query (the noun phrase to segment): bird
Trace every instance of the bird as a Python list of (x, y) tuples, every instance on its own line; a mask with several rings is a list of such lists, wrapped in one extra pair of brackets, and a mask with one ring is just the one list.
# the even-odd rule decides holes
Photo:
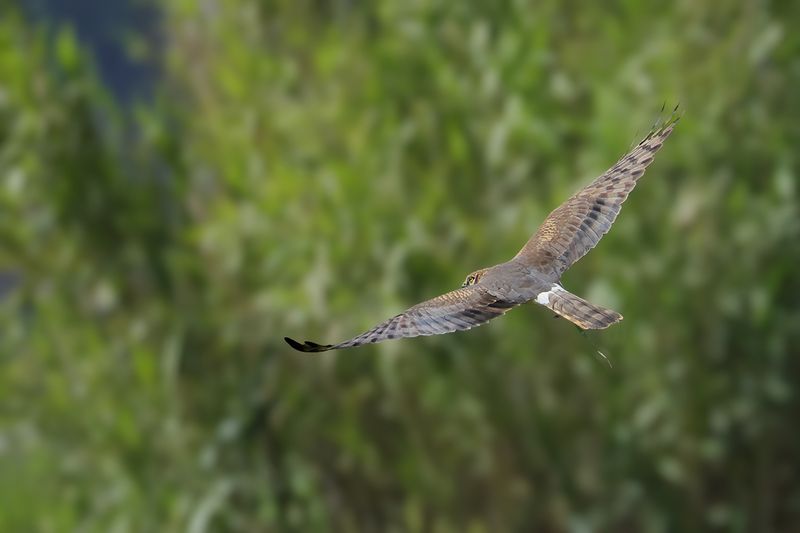
[(480, 326), (527, 302), (536, 302), (584, 330), (604, 329), (622, 320), (620, 313), (592, 303), (566, 290), (559, 281), (563, 273), (593, 248), (610, 229), (624, 202), (673, 130), (680, 118), (676, 107), (668, 119), (656, 123), (647, 135), (605, 172), (553, 210), (517, 254), (509, 261), (470, 273), (459, 288), (418, 304), (363, 333), (341, 343), (324, 345), (309, 341), (302, 343), (288, 337), (283, 338), (291, 347), (302, 352), (314, 353), (360, 346), (393, 339), (444, 334)]

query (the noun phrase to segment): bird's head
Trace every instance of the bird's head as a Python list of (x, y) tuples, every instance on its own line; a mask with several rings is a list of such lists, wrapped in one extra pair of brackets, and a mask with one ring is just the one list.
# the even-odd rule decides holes
[(462, 285), (462, 288), (470, 286), (475, 284), (479, 282), (481, 278), (490, 268), (485, 268), (476, 271), (468, 275)]

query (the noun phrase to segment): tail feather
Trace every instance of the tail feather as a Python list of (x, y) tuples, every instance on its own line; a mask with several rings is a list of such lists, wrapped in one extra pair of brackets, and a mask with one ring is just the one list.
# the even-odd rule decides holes
[(603, 329), (621, 320), (622, 315), (614, 311), (591, 303), (567, 291), (558, 285), (553, 285), (549, 290), (541, 293), (536, 297), (536, 302), (542, 304), (583, 329)]

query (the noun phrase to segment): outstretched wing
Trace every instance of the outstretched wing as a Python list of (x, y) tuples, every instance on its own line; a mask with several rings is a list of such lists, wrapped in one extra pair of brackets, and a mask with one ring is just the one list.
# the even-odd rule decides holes
[(441, 334), (462, 330), (466, 330), (484, 323), (503, 314), (517, 304), (499, 299), (480, 286), (475, 285), (461, 288), (421, 303), (394, 317), (383, 322), (363, 334), (338, 344), (330, 345), (322, 345), (308, 341), (302, 344), (286, 336), (285, 341), (295, 349), (305, 352), (318, 352), (358, 346), (390, 339)]
[(542, 272), (552, 274), (557, 278), (598, 243), (602, 236), (609, 231), (627, 197), (653, 160), (655, 154), (672, 131), (679, 118), (674, 112), (671, 118), (652, 132), (612, 167), (549, 214), (537, 231), (515, 257)]

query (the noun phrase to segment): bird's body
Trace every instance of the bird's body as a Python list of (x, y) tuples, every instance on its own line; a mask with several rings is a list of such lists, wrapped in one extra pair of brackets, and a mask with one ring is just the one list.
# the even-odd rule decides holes
[(551, 275), (538, 271), (524, 261), (515, 258), (508, 261), (485, 269), (476, 283), (494, 294), (501, 295), (506, 300), (519, 304), (535, 299), (536, 295), (548, 289), (557, 280)]
[(460, 288), (417, 305), (354, 338), (335, 345), (322, 345), (308, 341), (302, 344), (287, 337), (286, 341), (295, 349), (306, 352), (317, 352), (350, 347), (397, 338), (439, 334), (472, 328), (499, 316), (516, 306), (532, 301), (545, 306), (584, 329), (603, 329), (623, 318), (619, 313), (590, 303), (564, 289), (559, 283), (563, 272), (589, 251), (611, 227), (625, 200), (672, 130), (678, 118), (674, 113), (670, 120), (654, 130), (611, 168), (550, 213), (537, 231), (510, 261), (471, 273)]

